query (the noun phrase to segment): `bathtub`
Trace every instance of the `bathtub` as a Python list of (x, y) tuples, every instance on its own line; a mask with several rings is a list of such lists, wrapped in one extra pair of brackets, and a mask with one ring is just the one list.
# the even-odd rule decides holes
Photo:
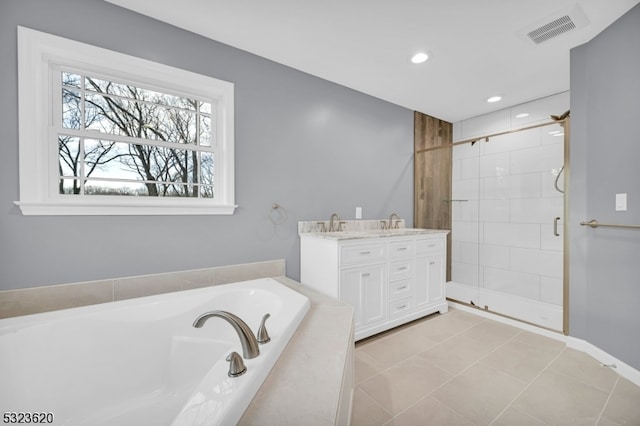
[[(269, 278), (218, 286), (0, 320), (0, 413), (44, 413), (38, 418), (59, 425), (173, 425), (229, 425), (237, 423), (311, 305), (306, 297)], [(266, 324), (272, 341), (261, 346), (258, 358), (244, 360), (248, 371), (235, 379), (228, 376), (229, 363), (224, 359), (232, 351), (243, 354), (239, 338), (231, 325), (219, 318), (210, 318), (202, 329), (191, 326), (197, 316), (205, 312), (218, 309), (228, 311), (240, 317), (256, 332), (262, 316), (267, 313), (272, 314)]]

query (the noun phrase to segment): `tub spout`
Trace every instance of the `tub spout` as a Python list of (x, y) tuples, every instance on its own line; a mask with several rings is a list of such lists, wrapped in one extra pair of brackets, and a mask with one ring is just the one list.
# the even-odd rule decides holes
[(257, 340), (249, 326), (245, 322), (235, 315), (225, 311), (219, 310), (203, 313), (194, 321), (193, 326), (200, 329), (208, 319), (212, 317), (218, 317), (227, 321), (236, 331), (240, 339), (243, 352), (243, 357), (246, 359), (251, 359), (257, 357), (260, 353)]
[(257, 340), (259, 344), (264, 344), (269, 343), (271, 339), (266, 328), (265, 324), (267, 319), (270, 318), (270, 314), (268, 313), (263, 316), (257, 335)]

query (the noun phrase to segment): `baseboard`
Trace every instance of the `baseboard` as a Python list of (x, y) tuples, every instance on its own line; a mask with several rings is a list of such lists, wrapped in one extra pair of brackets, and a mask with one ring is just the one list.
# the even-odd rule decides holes
[(621, 376), (640, 387), (640, 372), (622, 361), (614, 357), (603, 350), (585, 340), (570, 336), (566, 336), (560, 333), (508, 318), (489, 312), (451, 301), (449, 301), (449, 306), (459, 310), (463, 311), (486, 318), (522, 329), (531, 332), (563, 342), (570, 348), (583, 352), (590, 356), (605, 366), (610, 366), (610, 368)]
[(585, 353), (598, 361), (605, 366), (610, 366), (611, 369), (636, 385), (640, 387), (640, 371), (639, 371), (620, 360), (614, 357), (603, 350), (585, 340), (565, 335), (567, 346)]

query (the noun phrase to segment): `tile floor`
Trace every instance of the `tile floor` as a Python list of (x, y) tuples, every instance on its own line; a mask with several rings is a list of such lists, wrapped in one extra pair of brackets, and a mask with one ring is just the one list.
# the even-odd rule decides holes
[(498, 426), (595, 425), (599, 426), (640, 425), (640, 388), (585, 354), (566, 347), (564, 343), (456, 309), (450, 309), (449, 313), (442, 315), (437, 314), (356, 343), (355, 360), (356, 387), (354, 394), (352, 425), (422, 425), (491, 425)]

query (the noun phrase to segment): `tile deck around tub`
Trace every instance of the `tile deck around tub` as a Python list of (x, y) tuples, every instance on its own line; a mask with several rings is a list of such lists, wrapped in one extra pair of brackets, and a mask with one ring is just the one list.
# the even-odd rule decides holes
[(640, 425), (640, 388), (584, 353), (566, 347), (564, 343), (507, 325), (451, 308), (448, 314), (436, 314), (356, 343), (355, 384), (352, 425), (394, 425), (466, 425), (521, 426), (582, 425), (605, 426)]

